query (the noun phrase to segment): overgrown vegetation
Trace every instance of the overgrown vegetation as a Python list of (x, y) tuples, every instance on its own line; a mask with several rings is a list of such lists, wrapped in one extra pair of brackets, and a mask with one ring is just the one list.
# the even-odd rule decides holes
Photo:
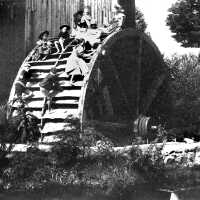
[(146, 21), (145, 21), (143, 13), (138, 9), (140, 8), (136, 8), (136, 15), (135, 13), (136, 21), (136, 28), (141, 31), (144, 32), (146, 31), (147, 25)]
[(192, 123), (199, 121), (200, 111), (200, 103), (199, 99), (200, 95), (200, 70), (199, 59), (197, 56), (191, 55), (185, 55), (181, 56), (175, 55), (170, 59), (166, 60), (171, 72), (172, 81), (171, 84), (171, 88), (173, 96), (174, 106), (174, 122), (175, 122), (174, 126), (180, 126), (184, 127), (191, 124)]
[[(159, 149), (156, 145), (157, 142), (165, 143), (169, 137), (169, 133), (160, 126), (157, 137), (144, 153), (137, 145), (137, 140), (134, 141), (131, 152), (119, 154), (114, 151), (113, 143), (107, 139), (92, 130), (89, 130), (83, 134), (80, 128), (79, 120), (73, 119), (67, 119), (66, 122), (70, 123), (73, 128), (69, 131), (61, 134), (61, 142), (53, 146), (51, 152), (45, 152), (39, 150), (36, 142), (26, 153), (14, 153), (11, 158), (7, 158), (12, 146), (8, 149), (5, 143), (10, 140), (12, 143), (16, 141), (16, 130), (22, 120), (17, 118), (9, 119), (6, 116), (6, 106), (0, 107), (0, 129), (1, 133), (0, 137), (1, 147), (1, 159), (5, 162), (0, 161), (1, 165), (1, 177), (4, 189), (8, 189), (33, 190), (46, 187), (47, 185), (56, 184), (64, 186), (72, 186), (87, 187), (95, 193), (101, 193), (114, 199), (126, 199), (128, 194), (133, 191), (133, 187), (142, 184), (150, 184), (155, 186), (163, 184), (170, 185), (169, 179), (166, 175), (166, 169), (161, 151), (162, 145)], [(200, 113), (198, 100), (200, 93), (199, 87), (200, 79), (198, 58), (192, 55), (179, 57), (174, 55), (172, 59), (167, 61), (171, 74), (172, 79), (171, 86), (174, 102), (174, 114), (173, 118), (175, 126), (186, 126), (192, 124), (198, 117)], [(94, 146), (98, 153), (91, 153), (90, 146)], [(26, 136), (31, 138), (30, 130), (26, 129), (27, 133)], [(22, 111), (24, 116), (27, 114)], [(35, 127), (30, 124), (30, 127)]]
[(200, 13), (200, 2), (195, 0), (177, 0), (177, 2), (173, 4), (169, 10), (170, 13), (167, 18), (167, 25), (168, 25), (170, 29), (174, 34), (172, 37), (178, 42), (180, 42), (182, 46), (187, 47), (199, 47), (200, 45), (199, 39), (200, 21), (200, 17), (199, 19)]
[(200, 100), (199, 102), (200, 94), (200, 68), (199, 57), (194, 55), (184, 55), (180, 56), (175, 54), (170, 59), (166, 59), (166, 63), (167, 63), (170, 71), (171, 79), (171, 91), (173, 102), (173, 109), (172, 107), (173, 112), (171, 118), (172, 125), (173, 129), (168, 132), (169, 137), (173, 137), (178, 139), (178, 140), (182, 141), (184, 137), (195, 139), (196, 141), (200, 140), (199, 130), (200, 120), (199, 115), (200, 117)]
[[(151, 150), (144, 155), (142, 153), (137, 147), (133, 148), (129, 159), (123, 156), (116, 155), (112, 150), (108, 151), (105, 147), (98, 147), (106, 150), (97, 156), (80, 156), (80, 149), (72, 149), (70, 144), (65, 144), (65, 146), (57, 145), (52, 153), (46, 153), (34, 148), (29, 149), (25, 154), (16, 154), (11, 160), (8, 168), (4, 170), (3, 175), (4, 187), (7, 189), (12, 189), (30, 190), (42, 188), (48, 185), (55, 184), (70, 186), (76, 185), (82, 187), (89, 187), (94, 192), (100, 192), (105, 195), (111, 196), (120, 199), (119, 197), (126, 195), (129, 190), (138, 184), (144, 184), (148, 182), (156, 183), (158, 179), (164, 181), (164, 167), (160, 163), (160, 151), (153, 155)], [(73, 150), (70, 153), (69, 149)]]
[[(69, 187), (74, 185), (85, 188), (90, 188), (89, 191), (111, 197), (115, 199), (124, 199), (132, 190), (133, 186), (139, 184), (143, 184), (147, 181), (155, 180), (159, 175), (160, 179), (163, 166), (158, 164), (160, 160), (161, 151), (156, 151), (157, 157), (153, 156), (153, 148), (144, 155), (137, 147), (133, 147), (130, 156), (118, 154), (114, 151), (112, 143), (105, 139), (95, 135), (88, 137), (81, 136), (79, 124), (77, 120), (72, 120), (72, 125), (78, 127), (65, 133), (60, 143), (55, 144), (52, 148), (51, 152), (40, 151), (35, 144), (24, 153), (14, 153), (7, 164), (6, 168), (2, 168), (2, 177), (4, 189), (17, 190), (33, 190), (41, 188), (44, 188), (49, 185), (56, 184)], [(91, 141), (93, 143), (98, 153), (94, 154), (90, 152)]]

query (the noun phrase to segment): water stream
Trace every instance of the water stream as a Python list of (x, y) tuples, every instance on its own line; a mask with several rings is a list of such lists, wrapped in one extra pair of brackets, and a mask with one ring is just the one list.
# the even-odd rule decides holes
[[(121, 197), (113, 195), (111, 196), (105, 196), (97, 194), (92, 195), (86, 191), (83, 190), (79, 191), (78, 190), (72, 191), (66, 190), (62, 188), (63, 189), (54, 188), (56, 189), (50, 188), (43, 191), (33, 192), (15, 192), (1, 193), (0, 196), (0, 200), (94, 200), (92, 199), (99, 200), (118, 200), (116, 199), (125, 200), (170, 200), (171, 194), (167, 192), (156, 191), (154, 190), (142, 189), (134, 191), (126, 196), (121, 196)], [(200, 189), (194, 189), (192, 190), (188, 190), (180, 192), (177, 193), (179, 197), (179, 200), (199, 200), (200, 198)]]

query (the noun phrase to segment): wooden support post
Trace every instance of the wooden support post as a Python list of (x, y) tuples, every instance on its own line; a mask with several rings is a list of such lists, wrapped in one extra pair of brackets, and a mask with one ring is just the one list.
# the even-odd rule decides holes
[[(137, 84), (137, 99), (136, 112), (136, 116), (139, 116), (140, 112), (140, 104), (141, 98), (140, 100), (141, 80), (141, 69), (142, 65), (141, 67), (142, 63), (142, 48), (143, 42), (141, 37), (140, 36), (139, 41), (138, 57), (138, 61), (137, 66), (138, 64), (137, 68), (138, 67)], [(134, 74), (132, 76), (134, 80), (135, 75), (134, 77)]]
[(121, 5), (124, 10), (124, 12), (126, 16), (124, 24), (125, 27), (131, 27), (135, 28), (136, 25), (135, 20), (135, 0), (118, 0), (120, 5)]
[(33, 24), (33, 14), (32, 9), (35, 4), (34, 4), (33, 0), (28, 0), (30, 1), (26, 1), (25, 12), (25, 52), (26, 56), (27, 54), (30, 50), (32, 47), (33, 32), (34, 29)]

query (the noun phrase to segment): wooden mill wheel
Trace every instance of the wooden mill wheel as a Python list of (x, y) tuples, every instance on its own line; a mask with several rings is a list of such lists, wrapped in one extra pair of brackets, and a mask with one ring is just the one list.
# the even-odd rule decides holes
[[(70, 130), (71, 126), (65, 121), (69, 117), (79, 119), (83, 132), (92, 127), (96, 130), (109, 137), (114, 141), (125, 144), (131, 143), (135, 135), (133, 134), (135, 121), (139, 120), (138, 126), (146, 135), (149, 118), (144, 117), (166, 117), (168, 112), (167, 101), (168, 97), (166, 81), (168, 76), (167, 69), (164, 63), (161, 55), (154, 43), (150, 40), (148, 36), (136, 30), (130, 28), (115, 32), (105, 38), (103, 42), (94, 51), (91, 57), (86, 61), (89, 68), (89, 74), (71, 86), (69, 80), (64, 72), (65, 66), (74, 46), (78, 45), (73, 42), (69, 45), (63, 54), (53, 54), (49, 56), (43, 61), (32, 61), (30, 58), (34, 51), (26, 58), (19, 71), (11, 91), (9, 101), (15, 100), (15, 83), (19, 78), (24, 65), (28, 63), (30, 67), (31, 76), (27, 83), (30, 90), (33, 90), (33, 96), (25, 102), (25, 109), (40, 121), (42, 108), (43, 96), (40, 91), (39, 83), (56, 63), (58, 72), (63, 72), (59, 77), (60, 84), (63, 88), (63, 91), (58, 93), (53, 99), (52, 111), (45, 113), (43, 117), (44, 125), (41, 132), (46, 135), (55, 135)], [(18, 106), (16, 103), (12, 105), (15, 111)]]
[[(91, 69), (89, 78), (82, 97), (83, 101), (82, 122), (84, 124), (89, 124), (94, 126), (101, 131), (112, 137), (117, 141), (122, 142), (123, 138), (126, 144), (133, 136), (133, 122), (141, 116), (148, 116), (166, 119), (169, 112), (169, 96), (167, 82), (168, 75), (166, 66), (158, 49), (148, 36), (136, 30), (130, 28), (114, 33), (107, 38), (104, 43), (99, 49), (98, 52), (91, 62)], [(143, 124), (147, 126), (148, 117)], [(142, 127), (142, 129), (146, 129), (146, 127)]]

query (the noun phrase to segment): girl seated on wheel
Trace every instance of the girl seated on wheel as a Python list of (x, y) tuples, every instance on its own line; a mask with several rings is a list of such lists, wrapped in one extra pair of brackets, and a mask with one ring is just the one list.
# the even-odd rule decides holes
[(88, 67), (85, 61), (83, 60), (82, 55), (85, 49), (84, 48), (84, 44), (81, 44), (74, 48), (72, 53), (69, 57), (67, 63), (65, 67), (65, 71), (67, 78), (70, 77), (70, 85), (74, 85), (75, 82), (74, 77), (78, 75), (84, 76), (89, 72)]
[(42, 60), (46, 59), (46, 58), (51, 52), (51, 47), (52, 43), (48, 40), (49, 34), (49, 32), (47, 31), (45, 31), (41, 33), (38, 38), (39, 39), (36, 44), (38, 45), (38, 47), (35, 52), (35, 53), (32, 58), (32, 60)]

